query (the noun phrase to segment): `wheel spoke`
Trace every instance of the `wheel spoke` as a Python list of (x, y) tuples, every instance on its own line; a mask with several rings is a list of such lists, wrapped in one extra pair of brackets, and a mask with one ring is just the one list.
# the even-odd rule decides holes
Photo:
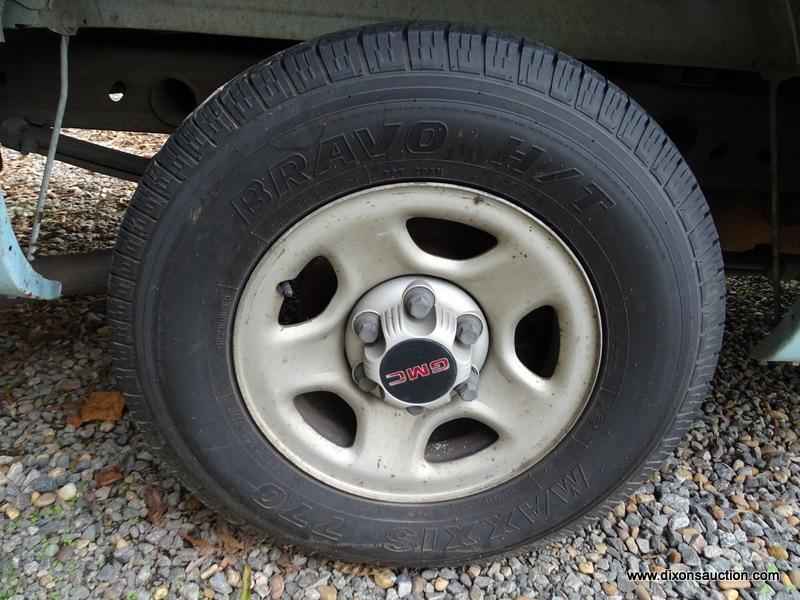
[(357, 414), (358, 424), (355, 443), (352, 449), (352, 465), (356, 470), (369, 472), (373, 471), (378, 475), (394, 479), (397, 483), (417, 481), (425, 476), (427, 468), (424, 458), (425, 446), (435, 425), (435, 420), (428, 414), (413, 416), (403, 409), (397, 409), (382, 402), (376, 398), (374, 403)]
[(263, 356), (266, 368), (285, 373), (276, 385), (276, 389), (286, 394), (293, 396), (303, 392), (325, 390), (338, 393), (350, 383), (347, 377), (349, 370), (343, 351), (343, 337), (338, 320), (325, 319), (321, 316), (308, 322), (284, 328), (277, 334), (269, 350)]
[(425, 255), (412, 240), (405, 226), (405, 218), (399, 214), (391, 214), (381, 220), (361, 218), (354, 228), (358, 233), (331, 237), (320, 242), (319, 253), (329, 259), (336, 273), (339, 287), (337, 293), (349, 298), (360, 296), (365, 291), (387, 279), (416, 271), (424, 261)]
[[(500, 443), (508, 447), (518, 447), (523, 454), (541, 451), (542, 440), (560, 439), (561, 435), (553, 435), (568, 427), (578, 415), (588, 393), (582, 379), (576, 379), (571, 372), (563, 377), (544, 379), (530, 372), (522, 364), (514, 364), (515, 357), (508, 361), (499, 360), (492, 353), (480, 373), (480, 393), (475, 401), (463, 404), (462, 410), (465, 415), (480, 421), (493, 428), (498, 434)], [(594, 365), (589, 365), (589, 370), (593, 370)]]
[(459, 279), (465, 289), (475, 297), (484, 309), (490, 324), (509, 323), (516, 324), (525, 314), (539, 307), (557, 303), (563, 298), (562, 285), (551, 265), (547, 263), (548, 257), (526, 255), (524, 251), (511, 242), (504, 242), (482, 255), (466, 261), (461, 266)]

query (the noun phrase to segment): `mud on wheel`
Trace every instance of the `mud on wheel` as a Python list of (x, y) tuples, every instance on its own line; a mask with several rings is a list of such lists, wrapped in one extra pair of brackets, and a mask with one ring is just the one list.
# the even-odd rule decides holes
[(251, 68), (218, 91), (179, 127), (145, 174), (126, 214), (114, 256), (109, 303), (116, 373), (137, 419), (189, 488), (231, 520), (267, 531), (279, 540), (347, 560), (413, 565), (462, 562), (515, 549), (563, 529), (576, 529), (640, 482), (677, 441), (704, 395), (720, 347), (724, 289), (718, 240), (703, 196), (686, 163), (658, 125), (618, 88), (584, 65), (545, 46), (486, 31), (434, 24), (365, 27), (299, 45)]

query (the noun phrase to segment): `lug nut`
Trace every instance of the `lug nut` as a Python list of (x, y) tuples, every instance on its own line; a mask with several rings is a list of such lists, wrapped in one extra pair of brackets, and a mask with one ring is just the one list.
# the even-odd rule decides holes
[(457, 322), (456, 338), (462, 343), (468, 346), (473, 345), (479, 338), (483, 330), (483, 323), (477, 316), (470, 314), (465, 314), (458, 317)]
[(359, 363), (353, 370), (353, 378), (359, 389), (365, 392), (372, 392), (377, 384), (366, 376), (363, 363)]
[(426, 287), (422, 286), (415, 286), (405, 292), (404, 299), (404, 304), (407, 311), (411, 316), (417, 319), (422, 319), (428, 316), (432, 309), (435, 303), (435, 298), (433, 292)]
[(381, 329), (380, 324), (380, 319), (379, 315), (373, 312), (363, 312), (354, 319), (353, 326), (356, 333), (363, 343), (368, 344), (372, 344), (379, 338)]
[(424, 410), (424, 408), (420, 406), (410, 406), (406, 408), (406, 411), (410, 414), (414, 416), (420, 415)]
[(455, 387), (455, 392), (465, 401), (472, 401), (477, 398), (479, 389), (479, 376), (477, 371), (473, 368), (468, 379), (464, 382)]

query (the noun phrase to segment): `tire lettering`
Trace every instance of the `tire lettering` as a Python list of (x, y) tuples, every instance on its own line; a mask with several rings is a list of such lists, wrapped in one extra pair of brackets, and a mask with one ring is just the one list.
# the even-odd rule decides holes
[(498, 538), (502, 538), (509, 534), (514, 533), (520, 529), (511, 522), (515, 512), (513, 508), (512, 510), (502, 513), (490, 518), (486, 519), (486, 522), (492, 527), (488, 537), (489, 540), (493, 540)]
[(450, 539), (444, 549), (449, 549), (461, 547), (469, 547), (477, 544), (480, 542), (473, 536), (477, 523), (478, 522), (474, 522), (451, 526), (445, 526), (445, 530), (451, 535)]
[(318, 513), (312, 506), (304, 503), (294, 507), (284, 507), (289, 495), (285, 490), (274, 484), (267, 484), (257, 489), (251, 496), (252, 500), (261, 507), (275, 513), (282, 519), (294, 526), (304, 530), (310, 529), (311, 533), (338, 542), (342, 537), (342, 531), (345, 521), (341, 516), (325, 514), (323, 520), (315, 518)]
[(584, 212), (597, 205), (601, 206), (607, 210), (614, 206), (615, 204), (597, 185), (591, 182), (583, 188), (587, 193), (586, 195), (572, 203), (575, 208), (581, 212)]
[(382, 126), (378, 134), (377, 141), (373, 136), (371, 132), (367, 128), (359, 129), (354, 131), (355, 136), (360, 143), (364, 151), (369, 158), (383, 157), (387, 154), (396, 137), (401, 125), (400, 123), (389, 123)]
[(327, 172), (339, 166), (344, 167), (357, 162), (356, 157), (349, 143), (344, 135), (337, 135), (320, 142), (317, 152), (315, 175), (319, 175)]
[(265, 187), (262, 181), (256, 180), (247, 185), (249, 186), (231, 201), (234, 209), (246, 224), (250, 224), (253, 219), (265, 206), (268, 202), (272, 200), (272, 195)]
[(434, 528), (426, 528), (423, 535), (422, 552), (430, 552), (435, 550), (438, 529)]
[(288, 192), (293, 188), (299, 186), (303, 183), (312, 180), (310, 176), (303, 171), (307, 165), (307, 160), (302, 154), (296, 153), (272, 167), (268, 169), (279, 197)]
[(448, 130), (446, 125), (442, 122), (436, 121), (422, 121), (416, 123), (410, 128), (406, 138), (406, 147), (409, 152), (417, 154), (426, 153), (432, 153), (437, 151), (444, 145), (447, 135)]
[(285, 509), (278, 512), (278, 516), (282, 519), (295, 526), (302, 528), (307, 528), (310, 523), (303, 518), (313, 512), (313, 508), (305, 503), (301, 503), (299, 506)]
[(286, 491), (272, 484), (267, 484), (258, 489), (252, 496), (252, 499), (260, 506), (268, 510), (274, 509), (283, 504), (287, 497)]
[(550, 490), (555, 496), (565, 504), (570, 500), (578, 497), (588, 488), (588, 482), (581, 465), (579, 465), (573, 468), (571, 472), (553, 485)]
[(521, 173), (526, 173), (529, 168), (544, 154), (543, 150), (531, 144), (526, 146), (524, 150), (519, 149), (525, 143), (521, 139), (511, 136), (506, 141), (490, 160), (491, 163), (505, 167)]
[(336, 516), (331, 516), (329, 521), (319, 524), (312, 528), (312, 532), (322, 537), (335, 541), (339, 541), (342, 537), (341, 528), (344, 523), (344, 519)]
[(385, 535), (386, 540), (382, 545), (383, 548), (391, 552), (410, 552), (415, 549), (417, 537), (417, 533), (415, 530), (406, 528), (388, 529)]
[(553, 183), (569, 179), (581, 177), (582, 175), (577, 169), (571, 168), (566, 169), (561, 169), (550, 172), (537, 173), (531, 178), (540, 183)]
[(536, 495), (532, 500), (523, 503), (517, 507), (518, 510), (527, 521), (532, 524), (536, 523), (538, 520), (549, 515), (549, 503), (547, 497), (547, 493)]

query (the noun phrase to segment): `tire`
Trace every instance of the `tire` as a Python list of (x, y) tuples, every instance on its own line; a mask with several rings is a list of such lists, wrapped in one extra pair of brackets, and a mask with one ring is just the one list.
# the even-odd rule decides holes
[[(494, 32), (443, 24), (400, 24), (359, 28), (298, 45), (249, 69), (216, 92), (180, 125), (146, 171), (125, 215), (113, 257), (108, 305), (116, 376), (138, 426), (189, 489), (232, 522), (271, 533), (278, 541), (350, 561), (404, 565), (454, 564), (516, 550), (560, 531), (577, 531), (641, 484), (678, 442), (695, 416), (714, 370), (723, 330), (724, 278), (718, 239), (705, 199), (689, 167), (658, 124), (621, 90), (585, 65), (542, 45)], [(252, 418), (239, 389), (231, 344), (237, 308), (249, 278), (265, 253), (298, 221), (344, 196), (381, 185), (417, 181), (465, 186), (500, 197), (545, 224), (566, 245), (584, 269), (596, 296), (602, 323), (603, 348), (595, 382), (584, 409), (561, 441), (536, 463), (507, 481), (464, 497), (422, 503), (394, 502), (360, 496), (324, 483), (296, 466), (271, 444)]]

